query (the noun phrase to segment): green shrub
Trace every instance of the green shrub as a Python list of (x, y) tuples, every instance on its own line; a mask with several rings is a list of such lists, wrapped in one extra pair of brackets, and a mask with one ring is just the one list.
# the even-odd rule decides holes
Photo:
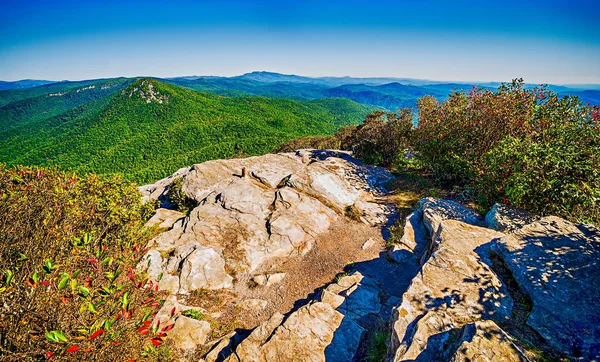
[(477, 177), (482, 166), (483, 156), (497, 145), (504, 137), (511, 136), (518, 137), (528, 132), (529, 120), (537, 102), (537, 94), (543, 90), (526, 91), (522, 80), (517, 80), (510, 84), (501, 86), (498, 91), (494, 91), (474, 88), (469, 94), (462, 91), (452, 93), (445, 102), (441, 103), (431, 96), (425, 96), (418, 101), (419, 120), (412, 139), (412, 145), (422, 160), (424, 166), (430, 169), (437, 179), (454, 183), (466, 183)]
[(386, 166), (391, 166), (396, 163), (398, 158), (404, 156), (404, 152), (408, 145), (409, 136), (413, 126), (412, 121), (413, 116), (411, 109), (403, 109), (398, 112), (385, 113), (381, 111), (377, 111), (370, 114), (365, 118), (364, 123), (355, 128), (350, 134), (346, 135), (341, 148), (352, 150), (354, 156), (366, 163), (370, 164)]
[(424, 97), (419, 102), (419, 123), (413, 134), (411, 142), (423, 165), (428, 168), (439, 181), (474, 187), (481, 205), (487, 206), (500, 201), (544, 215), (553, 214), (576, 221), (599, 222), (600, 182), (600, 153), (599, 108), (583, 104), (575, 97), (565, 97), (561, 99), (554, 93), (542, 87), (526, 90), (522, 80), (515, 80), (511, 84), (503, 85), (496, 91), (476, 89), (468, 93), (456, 91), (442, 104), (431, 97)]
[(183, 179), (180, 177), (174, 180), (169, 187), (167, 195), (170, 202), (174, 204), (177, 208), (177, 210), (186, 214), (194, 208), (198, 206), (196, 201), (187, 196), (183, 189)]
[[(72, 173), (40, 168), (7, 168), (0, 165), (0, 270), (12, 272), (11, 280), (0, 280), (6, 287), (0, 289), (0, 305), (6, 306), (0, 312), (0, 360), (41, 360), (53, 356), (61, 360), (86, 361), (122, 361), (148, 354), (150, 360), (160, 360), (166, 353), (160, 330), (148, 325), (148, 334), (139, 333), (144, 321), (149, 321), (162, 304), (163, 293), (148, 284), (147, 277), (136, 272), (135, 268), (153, 231), (144, 229), (143, 225), (150, 214), (151, 206), (142, 205), (136, 186), (118, 177), (78, 176)], [(158, 353), (155, 344), (159, 344), (163, 351)], [(151, 338), (159, 339), (152, 343)]]
[(519, 138), (507, 137), (495, 148), (486, 155), (483, 173), (478, 180), (481, 204), (489, 205), (496, 201), (500, 200), (542, 215), (558, 215), (575, 221), (584, 222), (600, 223), (600, 136), (597, 110), (583, 105), (574, 98), (566, 97), (560, 100), (555, 96), (537, 107), (532, 122), (536, 131)]

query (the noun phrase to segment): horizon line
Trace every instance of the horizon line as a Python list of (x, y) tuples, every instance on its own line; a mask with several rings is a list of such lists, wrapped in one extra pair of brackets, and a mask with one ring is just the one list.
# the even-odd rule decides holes
[[(292, 73), (281, 73), (273, 71), (263, 70), (255, 70), (240, 74), (230, 75), (216, 75), (208, 74), (200, 75), (196, 74), (190, 75), (163, 76), (145, 75), (125, 76), (127, 75), (112, 76), (93, 78), (69, 79), (56, 80), (46, 79), (27, 78), (12, 80), (8, 80), (0, 79), (0, 82), (13, 83), (27, 81), (41, 81), (54, 83), (69, 82), (75, 82), (108, 79), (121, 78), (147, 78), (168, 79), (192, 77), (196, 77), (200, 78), (204, 77), (233, 78), (255, 73), (267, 73), (285, 76), (294, 76), (313, 79), (322, 79), (326, 78), (341, 79), (347, 78), (354, 79), (390, 79), (435, 82), (439, 82), (439, 84), (455, 83), (460, 84), (471, 84), (496, 83), (500, 84), (505, 83), (509, 83), (515, 79), (519, 79), (519, 77), (506, 81), (490, 80), (463, 80), (437, 79), (389, 76), (357, 76), (347, 75), (339, 76), (329, 75), (311, 76)], [(549, 83), (527, 82), (523, 77), (525, 84), (568, 86), (600, 86), (600, 83)]]

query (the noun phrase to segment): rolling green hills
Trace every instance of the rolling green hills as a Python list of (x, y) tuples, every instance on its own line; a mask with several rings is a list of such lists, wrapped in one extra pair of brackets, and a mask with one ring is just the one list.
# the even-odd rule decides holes
[(128, 179), (143, 183), (167, 176), (183, 166), (211, 159), (232, 157), (238, 154), (254, 155), (270, 152), (280, 144), (292, 138), (311, 135), (324, 135), (333, 133), (341, 126), (359, 123), (371, 109), (346, 99), (322, 99), (303, 102), (252, 96), (231, 98), (187, 89), (148, 78), (134, 80), (121, 78), (88, 82), (60, 83), (29, 89), (0, 92), (0, 98), (4, 103), (0, 108), (0, 161), (9, 164), (56, 166), (87, 172), (91, 171), (102, 174), (123, 173)]

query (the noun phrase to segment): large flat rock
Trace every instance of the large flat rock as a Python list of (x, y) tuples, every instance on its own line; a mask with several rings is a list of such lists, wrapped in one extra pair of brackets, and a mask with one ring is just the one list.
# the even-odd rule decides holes
[(529, 295), (533, 302), (533, 308), (527, 322), (532, 327), (551, 345), (567, 355), (588, 359), (600, 359), (600, 258), (600, 230), (589, 225), (575, 224), (556, 217), (545, 217), (538, 221), (525, 226), (519, 230), (500, 239), (492, 245), (492, 249), (497, 253), (511, 271), (520, 288)]

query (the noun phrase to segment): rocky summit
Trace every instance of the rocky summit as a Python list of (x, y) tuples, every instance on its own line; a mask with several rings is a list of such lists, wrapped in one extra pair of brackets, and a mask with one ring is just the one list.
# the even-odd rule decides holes
[[(166, 337), (189, 361), (481, 361), (600, 360), (600, 231), (591, 225), (572, 223), (556, 217), (537, 217), (498, 203), (485, 217), (456, 201), (427, 198), (421, 200), (407, 217), (401, 219), (388, 189), (395, 177), (383, 168), (363, 165), (343, 151), (301, 150), (294, 152), (239, 159), (210, 161), (182, 169), (166, 179), (139, 188), (145, 201), (160, 205), (148, 226), (159, 229), (137, 269), (169, 295), (153, 322), (172, 326)], [(392, 225), (402, 233), (391, 245), (385, 241)]]

